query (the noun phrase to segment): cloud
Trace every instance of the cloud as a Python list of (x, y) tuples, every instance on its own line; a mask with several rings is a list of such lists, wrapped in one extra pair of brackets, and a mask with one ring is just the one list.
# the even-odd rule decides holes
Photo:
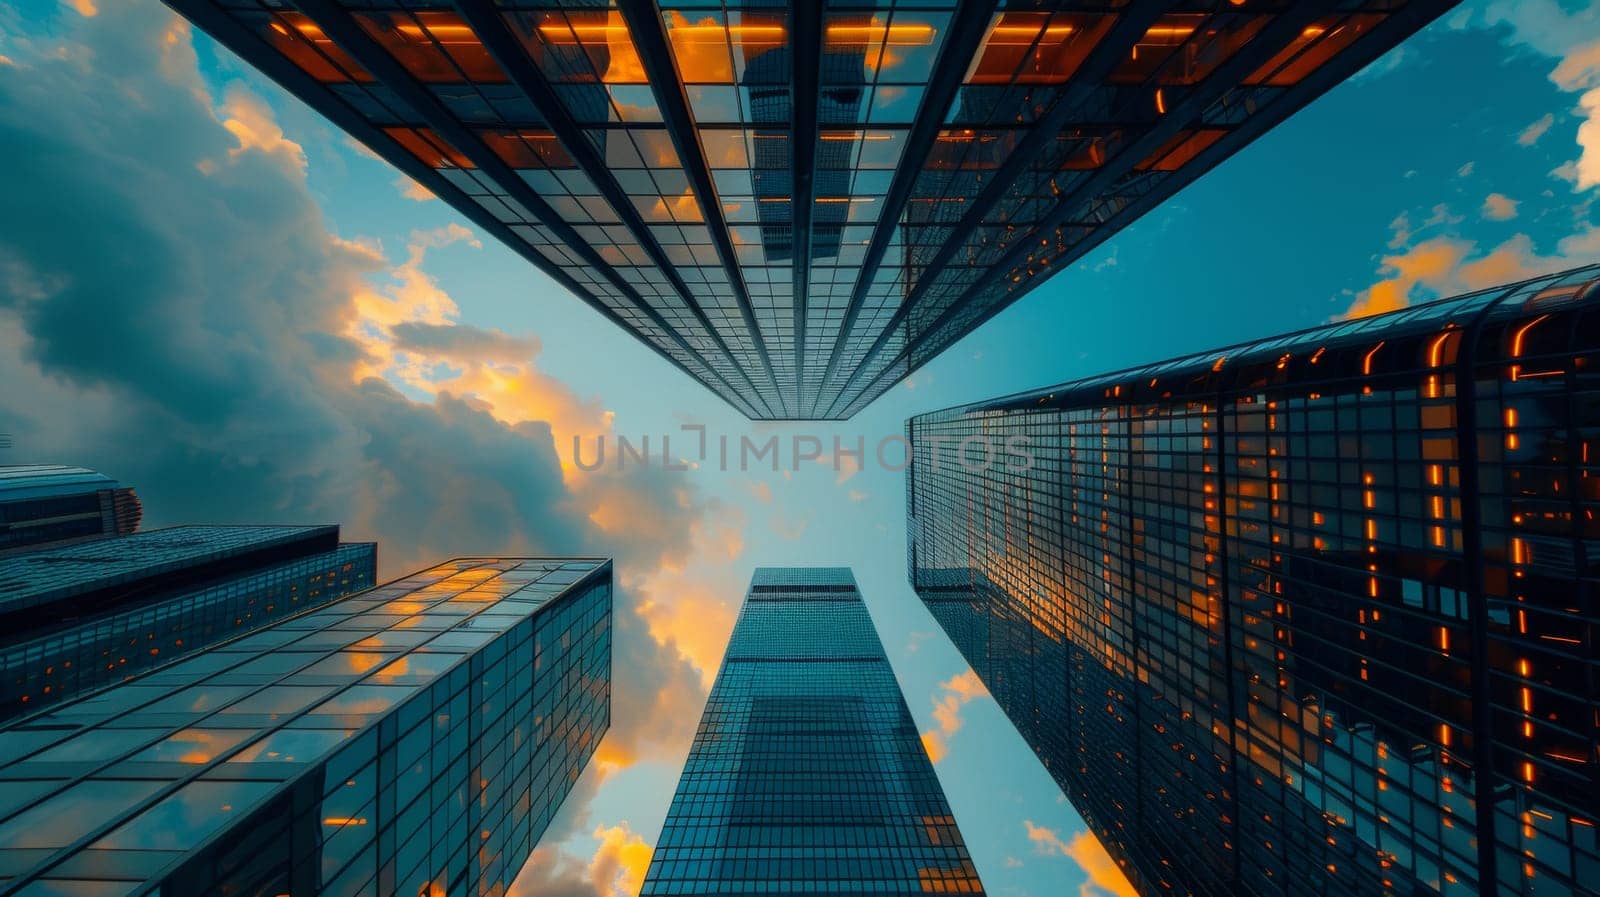
[(394, 182), (396, 187), (404, 198), (420, 202), (436, 199), (436, 195), (425, 186), (408, 176), (402, 175)]
[(627, 822), (615, 826), (597, 828), (593, 835), (602, 842), (590, 863), (589, 874), (597, 894), (603, 897), (638, 897), (652, 854), (652, 848), (637, 835), (630, 831)]
[(462, 324), (438, 324), (421, 321), (404, 321), (389, 327), (394, 349), (430, 358), (442, 358), (475, 361), (514, 363), (525, 361), (540, 353), (540, 344), (536, 337), (528, 336), (517, 337), (498, 331)]
[(1046, 827), (1036, 825), (1030, 820), (1023, 820), (1027, 839), (1035, 845), (1035, 852), (1042, 855), (1060, 855), (1071, 859), (1079, 865), (1087, 879), (1079, 887), (1079, 897), (1139, 897), (1137, 892), (1117, 865), (1093, 834), (1086, 831), (1076, 834), (1069, 842), (1063, 840), (1057, 832)]
[[(307, 166), (306, 156), (301, 144), (287, 139), (264, 101), (241, 87), (230, 87), (219, 110), (223, 127), (237, 140), (237, 145), (228, 149), (228, 157), (233, 160), (246, 153), (259, 152), (285, 165), (303, 172)], [(201, 170), (210, 173), (215, 167), (215, 162), (206, 159)]]
[(1475, 168), (1475, 161), (1469, 161), (1458, 169), (1456, 173), (1458, 177), (1467, 177), (1471, 175)]
[(759, 502), (763, 504), (771, 504), (773, 500), (773, 493), (770, 485), (763, 481), (755, 481), (748, 484), (748, 488), (752, 496)]
[(1583, 191), (1600, 185), (1600, 87), (1585, 92), (1580, 98), (1578, 110), (1584, 119), (1578, 130), (1577, 141), (1581, 148), (1580, 157), (1572, 163), (1571, 177), (1577, 191)]
[(1517, 143), (1522, 146), (1532, 146), (1550, 129), (1554, 122), (1554, 114), (1546, 113), (1523, 130), (1517, 137)]
[(1441, 203), (1433, 206), (1428, 217), (1423, 220), (1421, 228), (1425, 229), (1458, 224), (1465, 220), (1464, 216), (1452, 213), (1446, 204)]
[(1495, 221), (1505, 221), (1516, 217), (1518, 201), (1511, 199), (1503, 194), (1497, 192), (1489, 194), (1484, 203), (1481, 212), (1484, 218)]
[[(1570, 10), (1557, 0), (1492, 0), (1468, 11), (1463, 19), (1470, 24), (1504, 30), (1508, 44), (1524, 47), (1558, 62), (1548, 77), (1561, 91), (1579, 94), (1575, 112), (1581, 120), (1577, 133), (1578, 156), (1551, 173), (1571, 181), (1577, 193), (1600, 185), (1600, 12), (1592, 5), (1578, 5)], [(1539, 120), (1520, 137), (1518, 141), (1531, 146), (1554, 121)]]
[(1034, 844), (1036, 852), (1045, 855), (1056, 853), (1064, 855), (1068, 854), (1068, 848), (1057, 832), (1049, 828), (1035, 825), (1031, 820), (1024, 820), (1024, 826), (1028, 840)]
[(960, 710), (964, 705), (977, 698), (987, 696), (987, 690), (975, 672), (969, 669), (964, 672), (944, 682), (939, 686), (941, 693), (935, 700), (934, 716), (939, 724), (941, 733), (947, 736), (952, 735), (961, 728)]
[(1378, 282), (1360, 293), (1343, 317), (1356, 318), (1397, 310), (1418, 302), (1518, 281), (1592, 262), (1600, 250), (1600, 228), (1586, 224), (1557, 243), (1555, 253), (1541, 253), (1527, 234), (1517, 234), (1485, 251), (1475, 240), (1447, 234), (1429, 238), (1381, 258)]
[(921, 738), (933, 761), (937, 763), (948, 751), (948, 741), (962, 726), (961, 709), (972, 700), (987, 696), (987, 690), (975, 672), (970, 669), (941, 683), (933, 698), (933, 715), (937, 725), (937, 730), (923, 733)]
[(598, 826), (591, 835), (599, 843), (586, 862), (547, 845), (548, 837), (538, 847), (509, 891), (510, 897), (638, 897), (653, 849), (623, 821), (613, 826)]

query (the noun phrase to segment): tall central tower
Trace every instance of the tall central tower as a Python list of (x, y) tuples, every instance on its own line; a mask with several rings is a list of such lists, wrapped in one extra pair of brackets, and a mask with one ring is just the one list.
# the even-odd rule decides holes
[(983, 889), (850, 570), (840, 568), (758, 568), (699, 727), (642, 890), (643, 897), (666, 895), (983, 893)]

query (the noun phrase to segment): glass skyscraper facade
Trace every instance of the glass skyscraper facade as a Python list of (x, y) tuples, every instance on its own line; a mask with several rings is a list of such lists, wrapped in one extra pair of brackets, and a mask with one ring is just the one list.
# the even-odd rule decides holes
[(105, 475), (84, 468), (30, 464), (26, 465), (0, 465), (0, 556), (16, 551), (133, 532), (138, 528), (142, 515), (142, 506), (134, 490)]
[[(1141, 894), (1588, 895), (1599, 893), (1600, 605), (1600, 373), (1600, 268), (1590, 268), (919, 417), (911, 420), (909, 579)], [(1022, 437), (1033, 464), (1005, 452), (986, 468), (984, 445)]]
[(0, 719), (6, 719), (129, 677), (222, 640), (371, 587), (376, 578), (376, 546), (371, 543), (340, 544), (337, 526), (182, 526), (0, 556)]
[(452, 561), (323, 607), (0, 728), (0, 886), (7, 894), (178, 897), (351, 897), (501, 895), (521, 867), (609, 725), (611, 566), (608, 561), (476, 558)]
[(955, 340), (1450, 7), (1448, 0), (1195, 0), (1002, 3), (990, 0), (834, 0), (804, 3), (707, 0), (167, 0), (172, 7), (753, 419), (846, 419)]
[(758, 568), (755, 574), (703, 715), (641, 890), (642, 897), (799, 894), (880, 895), (939, 893), (983, 894), (982, 886), (850, 570), (829, 568)]

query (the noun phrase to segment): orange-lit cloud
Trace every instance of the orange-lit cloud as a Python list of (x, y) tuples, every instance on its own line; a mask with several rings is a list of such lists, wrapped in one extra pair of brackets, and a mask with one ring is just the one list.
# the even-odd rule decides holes
[(626, 821), (611, 827), (598, 826), (592, 835), (601, 841), (589, 865), (589, 875), (597, 897), (638, 897), (652, 854), (652, 847), (630, 829)]
[(970, 669), (941, 683), (933, 699), (934, 707), (933, 714), (938, 730), (922, 733), (922, 740), (932, 760), (936, 763), (948, 753), (948, 739), (961, 729), (963, 722), (960, 709), (973, 700), (987, 695), (987, 690), (975, 672)]
[(394, 181), (396, 187), (404, 198), (420, 202), (436, 199), (436, 195), (429, 189), (410, 177), (402, 175)]
[(647, 577), (640, 589), (647, 596), (637, 611), (648, 625), (651, 636), (661, 645), (672, 644), (697, 669), (703, 686), (708, 689), (713, 682), (735, 622), (742, 591), (737, 584), (725, 579), (703, 580), (701, 571), (691, 573), (661, 569)]
[(1499, 221), (1505, 221), (1515, 218), (1517, 214), (1518, 201), (1512, 199), (1501, 193), (1496, 192), (1488, 195), (1485, 200), (1481, 210), (1481, 215), (1488, 220)]
[[(453, 223), (444, 227), (411, 233), (405, 260), (357, 290), (345, 335), (361, 346), (364, 357), (349, 374), (356, 382), (375, 376), (427, 397), (449, 394), (470, 400), (508, 426), (537, 421), (548, 424), (569, 485), (575, 470), (572, 455), (573, 437), (589, 441), (612, 430), (612, 415), (593, 398), (582, 398), (564, 383), (539, 371), (534, 363), (539, 349), (537, 340), (458, 323), (459, 307), (423, 268), (428, 252), (460, 243), (479, 248), (481, 244), (471, 230)], [(607, 503), (607, 490), (596, 492), (591, 520), (609, 532), (628, 519), (629, 508)], [(381, 247), (367, 247), (371, 251), (382, 257)]]
[(941, 696), (935, 700), (934, 718), (938, 721), (941, 732), (945, 735), (952, 735), (961, 728), (962, 722), (959, 712), (963, 706), (973, 700), (987, 695), (986, 689), (976, 673), (970, 669), (940, 684)]
[(1469, 248), (1464, 242), (1445, 237), (1437, 237), (1419, 244), (1401, 253), (1383, 257), (1381, 270), (1386, 276), (1366, 291), (1346, 312), (1346, 317), (1355, 318), (1384, 313), (1403, 308), (1411, 303), (1414, 290), (1420, 285), (1430, 285), (1446, 282), (1461, 262)]
[(1035, 825), (1031, 820), (1023, 820), (1027, 838), (1035, 845), (1036, 852), (1045, 855), (1059, 854), (1073, 860), (1082, 870), (1087, 879), (1079, 888), (1079, 897), (1139, 897), (1137, 892), (1095, 836), (1087, 831), (1078, 833), (1069, 842), (1063, 840), (1057, 832), (1049, 828)]
[(247, 91), (236, 87), (228, 91), (218, 112), (222, 125), (237, 141), (237, 145), (228, 151), (229, 159), (236, 159), (244, 153), (259, 152), (299, 171), (305, 171), (307, 160), (303, 147), (298, 143), (285, 137), (271, 110), (262, 99)]
[(1591, 262), (1600, 251), (1600, 229), (1587, 224), (1558, 242), (1554, 254), (1540, 253), (1529, 235), (1519, 233), (1483, 252), (1476, 241), (1456, 236), (1437, 236), (1409, 246), (1401, 252), (1381, 257), (1380, 281), (1358, 295), (1344, 317), (1357, 318), (1396, 310), (1419, 302), (1520, 280)]

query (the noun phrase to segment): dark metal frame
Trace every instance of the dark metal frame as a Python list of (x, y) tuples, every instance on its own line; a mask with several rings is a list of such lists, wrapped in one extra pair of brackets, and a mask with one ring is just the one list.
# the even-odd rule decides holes
[[(531, 62), (517, 37), (497, 10), (484, 3), (467, 0), (455, 0), (454, 6), (515, 85), (524, 93), (545, 118), (548, 125), (585, 174), (597, 187), (650, 259), (661, 271), (714, 343), (743, 376), (756, 398), (766, 405), (750, 376), (728, 347), (721, 334), (705, 314), (698, 301), (612, 174), (544, 76)], [(776, 390), (777, 385), (769, 365), (765, 372)], [(760, 356), (764, 364), (767, 360), (764, 351)]]
[[(939, 133), (944, 127), (944, 119), (960, 88), (971, 60), (979, 50), (989, 22), (997, 6), (997, 0), (962, 0), (949, 25), (948, 35), (912, 126), (907, 134), (905, 148), (885, 199), (883, 212), (878, 221), (820, 382), (819, 396), (836, 372), (840, 356), (856, 321), (919, 175)], [(809, 412), (815, 417), (818, 408), (814, 402)]]
[[(1394, 32), (1410, 34), (1456, 0), (1440, 4), (1415, 1), (1383, 21), (1379, 26), (1293, 87), (1260, 112), (1254, 114), (1164, 180), (1161, 187), (1132, 202), (1095, 229), (1090, 236), (1050, 264), (1061, 268), (1091, 252), (1134, 220), (1210, 170), (1395, 46)], [(1210, 94), (1207, 103), (1223, 93), (1207, 89), (1240, 57), (1246, 55), (1279, 23), (1275, 21), (1218, 70), (1179, 108), (1168, 113), (1158, 128), (1170, 128), (1163, 141), (1194, 120), (1187, 107), (1200, 90)], [(919, 336), (909, 339), (895, 360), (910, 358), (912, 352), (994, 280), (988, 277), (969, 288)], [(1048, 280), (1048, 276), (1034, 276), (967, 325), (955, 339), (968, 334)], [(1040, 233), (1052, 231), (1091, 194), (1081, 188), (1066, 197), (1038, 228)], [(1159, 140), (1145, 146), (1143, 139), (1135, 145), (1145, 152), (1124, 151), (1107, 166), (1121, 169), (1109, 178), (1121, 177), (1162, 144)], [(1023, 260), (1034, 245), (1025, 240), (1004, 255), (989, 271), (1001, 276)], [(905, 316), (900, 314), (879, 338), (851, 378), (858, 377)], [(892, 361), (843, 408), (857, 406), (862, 396), (869, 395), (894, 368)], [(915, 369), (910, 368), (882, 388), (884, 392)], [(1084, 185), (1098, 188), (1111, 181), (1094, 179)], [(1279, 46), (1257, 61), (1258, 66), (1283, 47)], [(1317, 14), (1329, 14), (1329, 9), (1319, 9)], [(1234, 72), (1235, 84), (1243, 75)], [(909, 313), (911, 300), (902, 308)], [(837, 401), (828, 412), (838, 410)]]
[(800, 3), (791, 7), (791, 93), (794, 118), (791, 140), (793, 257), (793, 299), (794, 385), (796, 413), (800, 412), (804, 397), (804, 371), (812, 244), (812, 225), (815, 195), (815, 162), (819, 130), (818, 125), (823, 16), (823, 3)]
[(769, 352), (755, 317), (746, 282), (733, 245), (703, 149), (694, 126), (684, 83), (677, 75), (661, 13), (652, 0), (620, 0), (618, 7), (633, 36), (634, 45), (660, 107), (665, 125), (693, 188), (700, 201), (712, 239), (729, 277), (745, 325), (762, 360), (766, 375), (781, 403), (782, 393), (771, 366)]

